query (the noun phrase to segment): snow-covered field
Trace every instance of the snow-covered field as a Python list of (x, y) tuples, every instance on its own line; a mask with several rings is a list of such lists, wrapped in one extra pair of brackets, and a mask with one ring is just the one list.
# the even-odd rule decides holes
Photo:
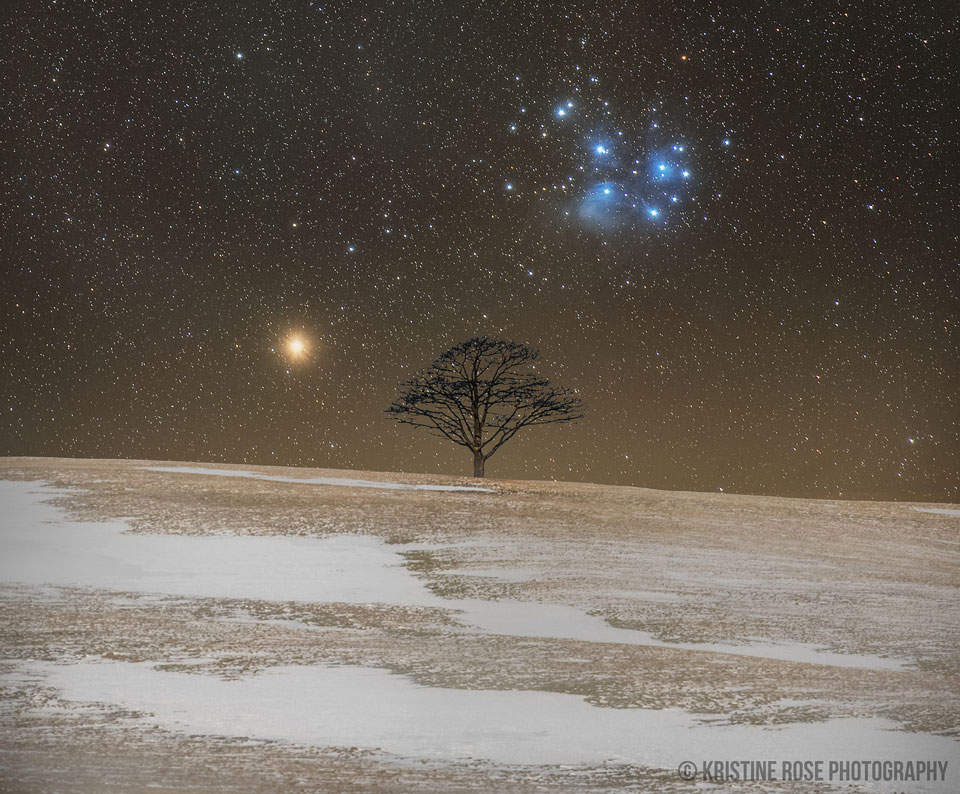
[[(461, 791), (683, 791), (707, 784), (680, 779), (678, 764), (725, 761), (762, 760), (824, 762), (824, 782), (803, 784), (803, 790), (960, 791), (960, 602), (960, 520), (956, 506), (792, 500), (556, 483), (466, 480), (410, 475), (123, 461), (4, 459), (0, 461), (0, 685), (0, 790)], [(843, 779), (828, 764), (867, 760), (948, 764), (919, 779), (872, 782)], [(796, 782), (724, 782), (724, 790), (798, 790)]]

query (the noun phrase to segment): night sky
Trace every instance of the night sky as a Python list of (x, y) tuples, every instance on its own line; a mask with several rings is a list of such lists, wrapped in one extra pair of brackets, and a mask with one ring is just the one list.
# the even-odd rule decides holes
[(3, 301), (0, 454), (173, 459), (469, 474), (470, 453), (385, 418), (398, 383), (452, 344), (479, 333), (540, 347), (542, 374), (579, 391), (589, 414), (579, 425), (529, 430), (488, 462), (487, 476), (591, 481), (663, 488), (831, 497), (960, 499), (957, 212), (955, 159), (958, 40), (954, 23), (923, 3), (615, 3), (109, 2), (6, 3), (0, 62), (5, 100), (2, 197)]

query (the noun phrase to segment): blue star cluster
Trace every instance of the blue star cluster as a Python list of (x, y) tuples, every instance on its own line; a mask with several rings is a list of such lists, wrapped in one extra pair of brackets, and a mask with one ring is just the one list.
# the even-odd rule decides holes
[[(557, 132), (576, 141), (572, 145), (578, 150), (581, 162), (575, 172), (566, 178), (570, 186), (576, 185), (576, 215), (588, 228), (605, 229), (623, 227), (650, 229), (695, 212), (696, 192), (691, 147), (683, 142), (662, 143), (663, 136), (656, 121), (650, 121), (645, 132), (635, 132), (638, 120), (622, 121), (617, 126), (611, 122), (610, 101), (597, 101), (599, 113), (589, 114), (581, 111), (578, 103), (568, 101), (559, 105), (554, 113), (565, 129)], [(655, 118), (655, 109), (650, 109), (649, 117)], [(592, 77), (591, 87), (599, 81)]]
[[(513, 134), (522, 129), (535, 139), (557, 138), (567, 150), (566, 169), (554, 175), (566, 199), (559, 206), (564, 215), (579, 218), (585, 228), (601, 231), (616, 229), (653, 230), (664, 224), (696, 215), (696, 183), (693, 146), (680, 141), (668, 142), (656, 119), (656, 108), (646, 109), (640, 118), (615, 120), (610, 100), (586, 98), (600, 86), (598, 78), (590, 77), (585, 92), (578, 87), (572, 90), (578, 99), (557, 102), (551, 112), (553, 123), (543, 115), (531, 121), (526, 106), (518, 114), (531, 124), (511, 123), (508, 130)], [(536, 189), (537, 173), (521, 173), (505, 184), (505, 190), (513, 192), (519, 179)], [(724, 138), (719, 145), (730, 146), (730, 138)]]
[[(589, 225), (604, 227), (623, 225), (636, 225), (643, 222), (656, 226), (676, 218), (695, 203), (694, 181), (687, 146), (677, 143), (667, 147), (638, 147), (618, 157), (619, 148), (616, 142), (601, 142), (593, 147), (594, 158), (590, 169), (597, 181), (588, 184), (578, 207), (578, 216)], [(621, 146), (626, 148), (630, 142), (622, 141)]]

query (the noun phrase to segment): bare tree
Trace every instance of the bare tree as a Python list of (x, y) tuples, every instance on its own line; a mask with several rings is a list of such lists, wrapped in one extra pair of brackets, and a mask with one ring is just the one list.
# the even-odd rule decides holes
[(484, 477), (485, 462), (522, 429), (533, 426), (577, 421), (583, 416), (582, 401), (569, 390), (552, 385), (548, 380), (530, 371), (540, 352), (524, 345), (483, 336), (460, 343), (446, 351), (427, 368), (401, 385), (402, 395), (393, 401), (386, 413), (400, 423), (423, 428), (470, 450), (474, 457), (474, 477)]

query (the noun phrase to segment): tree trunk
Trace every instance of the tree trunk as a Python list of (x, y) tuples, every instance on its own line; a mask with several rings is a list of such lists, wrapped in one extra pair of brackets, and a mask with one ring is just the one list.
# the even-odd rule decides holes
[(479, 478), (484, 478), (484, 467), (486, 458), (483, 456), (482, 452), (476, 451), (474, 454), (474, 477)]

